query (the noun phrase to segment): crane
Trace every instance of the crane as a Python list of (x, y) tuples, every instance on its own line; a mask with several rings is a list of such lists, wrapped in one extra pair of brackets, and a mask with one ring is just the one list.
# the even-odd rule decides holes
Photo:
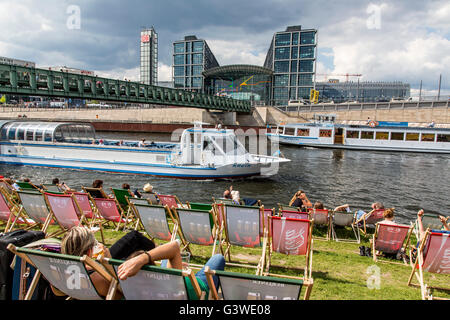
[(360, 77), (363, 75), (361, 74), (351, 74), (348, 73), (344, 74), (318, 74), (316, 75), (321, 75), (325, 76), (325, 78), (326, 80), (328, 76), (345, 76), (346, 78), (346, 82), (350, 81), (349, 80), (349, 77), (352, 76), (356, 77)]

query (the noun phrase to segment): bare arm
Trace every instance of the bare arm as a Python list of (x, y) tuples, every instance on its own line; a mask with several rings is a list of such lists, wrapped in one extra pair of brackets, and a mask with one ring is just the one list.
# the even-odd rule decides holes
[(422, 208), (417, 214), (417, 221), (419, 229), (419, 233), (420, 237), (419, 241), (423, 239), (423, 236), (425, 232), (424, 227), (423, 229), (422, 217), (424, 213), (424, 211)]

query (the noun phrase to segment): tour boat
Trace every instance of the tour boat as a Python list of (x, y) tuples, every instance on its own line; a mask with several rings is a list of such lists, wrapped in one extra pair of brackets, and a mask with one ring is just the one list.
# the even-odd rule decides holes
[(329, 115), (322, 115), (315, 118), (311, 123), (287, 124), (279, 125), (275, 132), (267, 133), (269, 139), (278, 141), (281, 144), (287, 144), (312, 147), (366, 150), (385, 151), (397, 151), (431, 153), (450, 153), (450, 129), (427, 127), (415, 127), (411, 126), (406, 122), (396, 122), (368, 121), (367, 125), (357, 125), (339, 124), (335, 123), (335, 116)]
[(94, 127), (90, 123), (59, 122), (8, 121), (3, 119), (0, 123), (1, 134), (0, 143), (0, 163), (9, 164), (64, 168), (135, 174), (142, 174), (177, 178), (194, 179), (231, 179), (262, 175), (266, 176), (275, 175), (279, 164), (290, 160), (276, 156), (256, 155), (248, 153), (235, 134), (233, 130), (227, 129), (203, 128), (202, 123), (197, 123), (191, 128), (185, 129), (181, 134), (181, 139), (180, 143), (162, 142), (153, 142), (143, 145), (136, 141), (127, 141), (96, 139)]

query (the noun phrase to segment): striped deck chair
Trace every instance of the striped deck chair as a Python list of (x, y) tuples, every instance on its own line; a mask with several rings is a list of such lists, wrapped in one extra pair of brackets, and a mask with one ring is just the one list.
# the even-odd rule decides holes
[(213, 256), (216, 252), (217, 229), (218, 230), (214, 215), (212, 214), (212, 210), (208, 211), (179, 208), (174, 208), (174, 215), (178, 222), (180, 232), (182, 236), (185, 248), (190, 252), (189, 244), (193, 244), (205, 246), (213, 246), (211, 256)]
[(311, 278), (312, 272), (312, 251), (313, 242), (312, 235), (313, 221), (301, 219), (294, 219), (282, 217), (269, 217), (271, 224), (268, 246), (269, 252), (267, 262), (265, 269), (264, 275), (274, 275), (270, 273), (271, 261), (274, 252), (289, 255), (305, 256), (306, 260), (304, 271), (304, 280)]
[(331, 239), (331, 222), (330, 213), (328, 209), (317, 209), (311, 208), (307, 210), (310, 214), (310, 219), (314, 219), (314, 227), (319, 226), (326, 226), (326, 237), (314, 237), (315, 239), (320, 240), (327, 240), (327, 241)]
[[(144, 229), (151, 239), (157, 239), (165, 241), (174, 241), (178, 231), (178, 226), (177, 221), (173, 216), (171, 212), (167, 206), (136, 204), (132, 204), (138, 218)], [(169, 215), (174, 223), (172, 230), (171, 230), (168, 222), (167, 215)]]
[[(357, 214), (344, 211), (336, 211), (331, 214), (331, 232), (333, 240), (337, 242), (353, 242), (360, 243), (360, 233), (359, 229), (355, 223), (356, 215)], [(355, 236), (355, 240), (351, 239), (339, 239), (336, 232), (336, 226), (345, 228), (346, 227), (351, 227)]]
[(119, 282), (123, 295), (126, 300), (199, 300), (202, 296), (202, 292), (198, 283), (191, 269), (186, 271), (182, 270), (146, 265), (135, 275), (124, 280), (120, 280), (117, 275), (119, 266), (125, 261), (104, 258), (101, 260), (103, 265), (107, 264), (113, 268), (115, 277)]
[[(35, 191), (19, 191), (17, 192), (20, 202), (20, 213), (25, 212), (29, 218), (35, 221), (35, 224), (26, 229), (32, 228), (36, 226), (40, 226), (42, 231), (46, 230), (49, 224), (53, 225), (57, 223), (51, 218), (51, 214), (49, 210), (44, 196), (41, 192)], [(46, 220), (49, 219), (49, 222)]]
[(83, 187), (82, 186), (82, 190), (86, 193), (87, 193), (93, 198), (102, 199), (100, 198), (106, 199), (110, 198), (109, 197), (105, 192), (103, 188), (102, 188)]
[(309, 220), (311, 219), (311, 215), (309, 212), (305, 212), (286, 210), (281, 210), (278, 214), (282, 217), (294, 219), (304, 219)]
[(160, 205), (164, 205), (163, 206), (167, 205), (169, 208), (169, 209), (176, 208), (183, 208), (185, 207), (178, 198), (177, 196), (173, 195), (158, 195)]
[(29, 226), (35, 224), (34, 220), (27, 218), (24, 213), (20, 211), (19, 206), (9, 195), (8, 192), (3, 189), (3, 187), (0, 187), (0, 222), (5, 226), (4, 233), (14, 230), (15, 225), (22, 225)]
[(365, 214), (356, 221), (361, 231), (365, 236), (367, 233), (368, 226), (369, 227), (375, 228), (376, 224), (377, 223), (383, 220), (384, 220), (383, 214), (385, 210), (386, 209), (375, 209)]
[(12, 252), (37, 269), (37, 270), (24, 300), (31, 300), (34, 291), (41, 275), (55, 288), (72, 299), (83, 300), (102, 300), (105, 298), (100, 296), (92, 282), (89, 273), (86, 268), (87, 265), (97, 272), (100, 276), (106, 279), (110, 284), (110, 293), (112, 288), (116, 287), (116, 280), (97, 262), (86, 256), (80, 257), (24, 248), (19, 248), (9, 243), (8, 249)]
[[(83, 213), (79, 219), (78, 214), (83, 211), (80, 207), (74, 195), (70, 195), (62, 194), (64, 195), (48, 193), (44, 193), (44, 197), (48, 206), (51, 215), (50, 218), (54, 218), (58, 224), (61, 230), (53, 233), (46, 237), (54, 237), (61, 234), (66, 232), (72, 228), (78, 226), (84, 225), (85, 217)], [(89, 229), (93, 232), (101, 231), (102, 236), (102, 240), (104, 243), (103, 233), (101, 227), (90, 227)], [(44, 228), (43, 232), (47, 232), (47, 228)], [(51, 219), (47, 219), (47, 223), (48, 221)]]
[[(224, 251), (221, 244), (221, 250), (224, 256), (229, 258), (227, 265), (255, 268), (256, 270), (256, 274), (260, 274), (263, 270), (265, 258), (266, 237), (260, 237), (260, 212), (262, 208), (253, 206), (231, 205), (224, 205), (225, 218), (224, 216), (225, 242), (218, 241), (226, 246)], [(245, 263), (237, 261), (237, 263), (232, 262), (231, 253), (231, 246), (237, 246), (245, 248), (262, 248), (258, 263), (256, 265), (249, 262)]]
[[(396, 254), (402, 250), (405, 251), (404, 244), (409, 242), (409, 238), (411, 234), (412, 230), (411, 226), (392, 224), (385, 224), (381, 222), (376, 224), (376, 229), (371, 242), (373, 255), (373, 259), (376, 263), (377, 259), (377, 252), (380, 252), (390, 254)], [(407, 264), (407, 263), (404, 259), (404, 263)]]
[[(450, 292), (450, 287), (441, 287), (429, 286), (425, 283), (424, 274), (425, 271), (436, 275), (440, 274), (449, 276), (450, 272), (450, 232), (448, 231), (435, 230), (427, 229), (427, 230), (422, 240), (419, 245), (417, 252), (417, 257), (414, 263), (411, 263), (412, 271), (408, 281), (408, 286), (421, 287), (422, 300), (440, 299), (444, 299), (433, 295), (434, 290), (448, 293)], [(415, 274), (420, 285), (413, 284), (412, 281)]]
[(124, 214), (123, 210), (116, 200), (117, 199), (105, 198), (91, 198), (91, 202), (93, 205), (98, 216), (103, 218), (107, 222), (112, 222), (117, 232), (122, 224), (124, 231), (130, 222), (134, 222), (130, 219), (127, 219)]
[[(271, 276), (263, 276), (232, 272), (213, 270), (206, 266), (205, 272), (212, 299), (217, 300), (221, 299), (226, 300), (299, 300), (302, 287), (306, 287), (304, 299), (309, 300), (310, 295), (312, 288), (312, 279), (305, 280), (297, 278), (283, 278)], [(213, 281), (213, 276), (217, 276), (219, 279), (221, 295), (217, 290)]]

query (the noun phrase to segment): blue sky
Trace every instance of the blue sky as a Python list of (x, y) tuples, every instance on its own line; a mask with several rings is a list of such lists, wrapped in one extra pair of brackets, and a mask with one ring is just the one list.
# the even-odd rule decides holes
[[(283, 31), (288, 25), (300, 25), (304, 28), (315, 28), (319, 30), (318, 74), (332, 74), (358, 73), (364, 75), (360, 80), (377, 81), (403, 81), (411, 83), (414, 93), (422, 79), (425, 88), (431, 95), (437, 88), (439, 73), (443, 76), (442, 91), (450, 95), (450, 2), (438, 0), (424, 1), (380, 1), (350, 0), (346, 1), (260, 0), (237, 1), (195, 0), (184, 1), (178, 0), (156, 1), (132, 0), (128, 1), (84, 0), (61, 1), (55, 0), (29, 1), (0, 0), (0, 11), (3, 15), (0, 24), (0, 55), (35, 61), (40, 66), (64, 65), (96, 71), (100, 75), (138, 80), (139, 54), (139, 31), (142, 26), (154, 26), (159, 36), (159, 80), (171, 80), (172, 42), (191, 34), (206, 40), (221, 65), (240, 63), (262, 65), (274, 32)], [(67, 27), (68, 20), (74, 18), (74, 12), (69, 10), (74, 4), (79, 10), (79, 28), (71, 29)]]

